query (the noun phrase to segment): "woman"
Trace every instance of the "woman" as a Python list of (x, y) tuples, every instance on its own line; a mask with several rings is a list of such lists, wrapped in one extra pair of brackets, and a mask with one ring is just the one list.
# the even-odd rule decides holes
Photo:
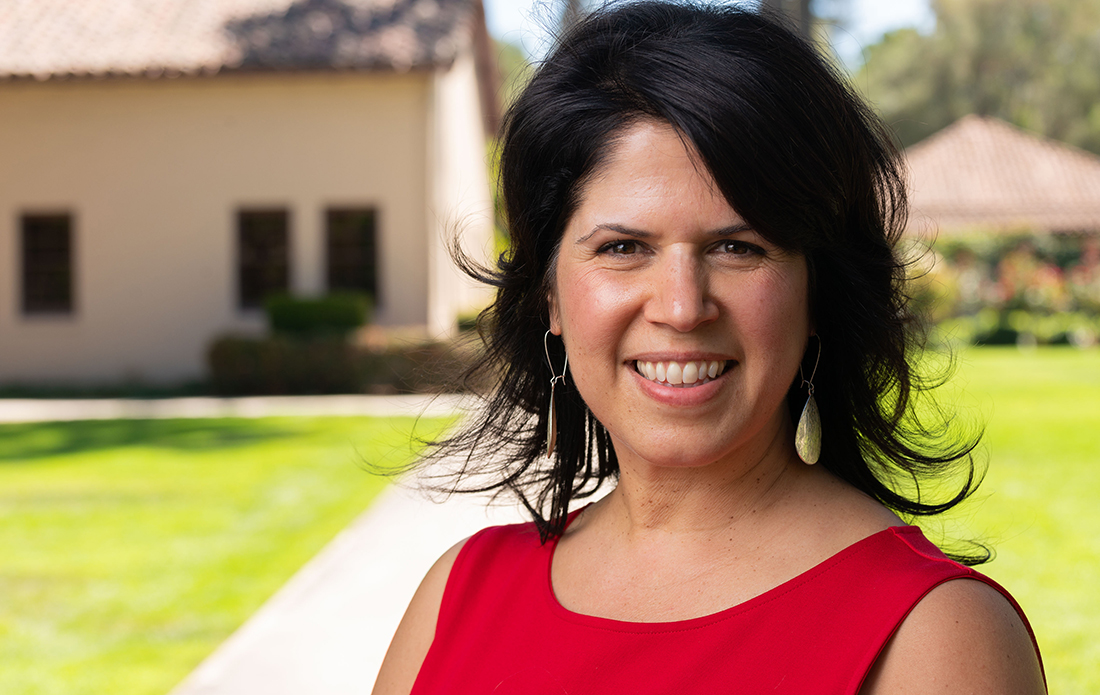
[[(381, 671), (375, 693), (929, 693), (1044, 693), (1037, 649), (1021, 612), (1002, 588), (945, 556), (898, 516), (938, 514), (973, 491), (972, 443), (944, 445), (913, 416), (909, 393), (920, 385), (900, 263), (893, 250), (906, 213), (899, 158), (882, 126), (809, 46), (774, 21), (740, 9), (646, 2), (613, 5), (572, 28), (507, 115), (501, 174), (513, 249), (485, 279), (498, 286), (497, 300), (487, 314), (487, 363), (500, 369), (500, 383), (483, 417), (443, 445), (440, 452), (468, 451), (468, 471), (491, 476), (476, 488), (515, 490), (536, 519), (531, 525), (489, 528), (447, 552), (428, 574), (406, 614)], [(954, 498), (929, 502), (912, 486), (956, 465), (967, 479)], [(606, 497), (569, 515), (568, 506), (610, 477), (617, 484)]]

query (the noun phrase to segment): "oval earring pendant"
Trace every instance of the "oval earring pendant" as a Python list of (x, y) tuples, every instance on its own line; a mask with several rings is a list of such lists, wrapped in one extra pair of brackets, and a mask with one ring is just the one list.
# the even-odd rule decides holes
[(814, 464), (819, 460), (822, 434), (819, 413), (815, 400), (812, 394), (808, 397), (797, 426), (795, 440), (796, 451), (800, 459), (807, 464)]

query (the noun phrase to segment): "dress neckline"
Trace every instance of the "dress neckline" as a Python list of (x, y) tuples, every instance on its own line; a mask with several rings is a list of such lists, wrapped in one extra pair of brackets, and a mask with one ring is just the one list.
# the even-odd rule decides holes
[[(855, 542), (797, 575), (766, 591), (737, 604), (706, 615), (681, 620), (652, 622), (626, 621), (574, 612), (564, 607), (557, 598), (553, 588), (552, 575), (553, 559), (561, 536), (551, 540), (545, 553), (544, 582), (544, 593), (553, 613), (563, 620), (591, 627), (621, 632), (643, 632), (647, 633), (680, 631), (705, 627), (755, 609), (780, 598), (800, 586), (809, 582), (850, 557), (882, 543), (888, 543), (905, 535), (923, 535), (918, 526), (905, 525), (888, 527)], [(585, 507), (569, 513), (566, 529)]]

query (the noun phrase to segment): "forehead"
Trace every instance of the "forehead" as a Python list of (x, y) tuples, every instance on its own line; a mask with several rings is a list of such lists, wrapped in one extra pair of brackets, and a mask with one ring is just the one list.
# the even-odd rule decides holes
[(585, 223), (592, 214), (637, 218), (650, 216), (678, 218), (685, 222), (698, 217), (709, 218), (719, 217), (725, 222), (738, 216), (721, 193), (712, 176), (689, 141), (671, 126), (660, 121), (646, 120), (634, 124), (618, 133), (609, 144), (607, 153), (598, 169), (592, 173), (582, 188), (578, 207), (570, 224)]

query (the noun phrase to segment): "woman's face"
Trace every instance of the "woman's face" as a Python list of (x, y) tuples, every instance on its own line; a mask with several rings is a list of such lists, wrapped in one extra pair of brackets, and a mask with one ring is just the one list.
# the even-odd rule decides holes
[(778, 448), (793, 451), (793, 435), (784, 402), (810, 335), (805, 258), (778, 248), (748, 227), (717, 189), (703, 165), (693, 159), (672, 127), (648, 120), (629, 128), (618, 140), (606, 165), (585, 187), (583, 198), (562, 237), (550, 307), (552, 332), (562, 336), (569, 358), (569, 375), (595, 416), (609, 430), (622, 466), (633, 460), (660, 466), (700, 466), (739, 456), (759, 457)]

